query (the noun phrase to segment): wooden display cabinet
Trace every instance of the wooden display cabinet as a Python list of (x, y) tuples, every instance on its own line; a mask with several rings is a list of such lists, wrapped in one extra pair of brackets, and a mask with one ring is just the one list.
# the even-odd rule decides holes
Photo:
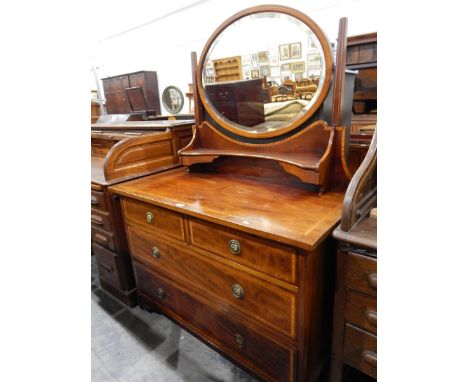
[(216, 82), (233, 81), (242, 79), (242, 73), (241, 56), (236, 56), (234, 57), (230, 57), (219, 59), (213, 60), (214, 69), (215, 69)]

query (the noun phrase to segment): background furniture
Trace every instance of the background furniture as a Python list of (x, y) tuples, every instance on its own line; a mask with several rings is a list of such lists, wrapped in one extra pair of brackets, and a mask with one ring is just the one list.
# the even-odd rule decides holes
[(146, 103), (147, 109), (152, 111), (156, 115), (161, 115), (161, 110), (159, 96), (159, 92), (157, 74), (155, 71), (141, 71), (105, 78), (102, 79), (106, 102), (107, 114), (123, 114), (132, 112), (125, 89), (137, 87), (141, 87)]
[(218, 59), (213, 60), (213, 62), (215, 73), (215, 81), (218, 82), (231, 81), (238, 80), (242, 80), (242, 69), (241, 58), (239, 55), (234, 57), (230, 57)]
[[(136, 305), (136, 294), (135, 283), (126, 240), (118, 197), (109, 190), (109, 186), (127, 180), (177, 167), (180, 165), (177, 151), (189, 142), (192, 134), (191, 127), (193, 120), (186, 121), (132, 122), (99, 122), (92, 125), (91, 140), (92, 149), (91, 164), (91, 232), (92, 250), (96, 258), (101, 286), (123, 302), (131, 306)], [(101, 118), (106, 121), (107, 115)]]
[(348, 37), (347, 44), (347, 57), (346, 68), (353, 70), (358, 70), (353, 98), (353, 114), (352, 128), (351, 132), (358, 132), (362, 126), (375, 125), (377, 120), (377, 33), (366, 34)]
[(343, 365), (349, 365), (376, 379), (377, 370), (377, 218), (371, 213), (377, 204), (377, 138), (375, 133), (369, 150), (363, 162), (354, 176), (346, 193), (342, 211), (342, 220), (340, 226), (334, 230), (333, 237), (339, 241), (337, 257), (337, 269), (334, 311), (331, 373), (331, 382), (338, 382), (342, 380), (343, 372)]
[[(350, 112), (351, 102), (344, 99), (346, 20), (340, 20), (338, 59), (336, 71), (332, 72), (333, 59), (329, 43), (318, 26), (306, 16), (291, 8), (269, 5), (250, 8), (233, 16), (219, 27), (218, 31), (250, 21), (267, 14), (275, 13), (273, 20), (299, 18), (316, 36), (324, 50), (322, 89), (316, 100), (299, 118), (288, 120), (268, 130), (254, 131), (247, 126), (231, 123), (213, 103), (212, 85), (202, 83), (202, 76), (206, 70), (193, 52), (192, 61), (196, 121), (192, 142), (179, 152), (184, 167), (114, 185), (110, 191), (121, 196), (124, 220), (137, 283), (139, 303), (144, 308), (161, 312), (254, 375), (266, 381), (316, 381), (327, 363), (331, 325), (332, 263), (335, 250), (330, 234), (338, 223), (344, 190), (348, 180), (342, 166), (341, 145), (346, 136), (341, 121), (341, 115)], [(219, 34), (215, 33), (206, 44), (199, 60), (203, 64), (209, 61), (210, 48)], [(329, 93), (331, 113), (324, 110)], [(320, 118), (324, 115), (331, 115), (330, 124)], [(302, 168), (312, 162), (316, 168)]]

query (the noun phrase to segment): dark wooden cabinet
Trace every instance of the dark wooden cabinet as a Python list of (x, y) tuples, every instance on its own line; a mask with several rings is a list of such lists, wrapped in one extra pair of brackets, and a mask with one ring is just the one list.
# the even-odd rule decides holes
[(154, 111), (155, 115), (160, 115), (161, 111), (159, 93), (157, 74), (155, 71), (138, 71), (140, 72), (129, 73), (102, 79), (106, 102), (107, 114), (125, 114), (131, 112), (131, 107), (125, 89), (137, 87), (141, 87), (149, 110)]

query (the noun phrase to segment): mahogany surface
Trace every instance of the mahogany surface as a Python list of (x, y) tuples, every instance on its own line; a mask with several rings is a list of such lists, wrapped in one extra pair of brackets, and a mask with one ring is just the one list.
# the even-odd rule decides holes
[(281, 184), (263, 179), (219, 173), (189, 173), (185, 167), (160, 174), (130, 181), (112, 187), (113, 191), (119, 194), (201, 218), (249, 233), (256, 234), (307, 250), (314, 249), (331, 231), (339, 221), (343, 197), (343, 193), (331, 192), (320, 195), (299, 184)]

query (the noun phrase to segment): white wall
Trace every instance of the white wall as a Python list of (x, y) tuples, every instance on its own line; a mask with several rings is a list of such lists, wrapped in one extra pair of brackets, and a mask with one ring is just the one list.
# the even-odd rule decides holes
[[(99, 19), (102, 31), (106, 32), (106, 20), (114, 20), (113, 25), (109, 24), (109, 35), (125, 31), (133, 27), (147, 23), (147, 25), (102, 40), (103, 33), (94, 40), (92, 58), (99, 78), (142, 70), (155, 70), (158, 74), (160, 94), (165, 87), (172, 85), (179, 87), (184, 93), (188, 91), (188, 83), (192, 82), (191, 75), (190, 52), (195, 51), (199, 56), (205, 43), (216, 27), (233, 14), (243, 9), (265, 3), (265, 1), (251, 0), (222, 1), (218, 0), (206, 0), (184, 10), (173, 13), (166, 17), (160, 17), (172, 10), (167, 8), (162, 13), (158, 6), (160, 1), (144, 2), (144, 12), (138, 12), (140, 2), (133, 1), (130, 8), (113, 9), (114, 15), (103, 14)], [(377, 31), (376, 7), (378, 2), (369, 0), (291, 0), (289, 1), (275, 1), (276, 4), (289, 6), (305, 13), (319, 25), (332, 42), (336, 40), (339, 18), (348, 17), (348, 35), (353, 35)], [(117, 15), (127, 22), (122, 22), (122, 29), (115, 21)], [(91, 89), (97, 89), (93, 73), (91, 73)], [(132, 25), (125, 17), (125, 12), (131, 12)], [(187, 98), (182, 113), (188, 112), (188, 102)], [(186, 0), (178, 6), (190, 5), (190, 0)], [(152, 24), (147, 22), (156, 19)]]

